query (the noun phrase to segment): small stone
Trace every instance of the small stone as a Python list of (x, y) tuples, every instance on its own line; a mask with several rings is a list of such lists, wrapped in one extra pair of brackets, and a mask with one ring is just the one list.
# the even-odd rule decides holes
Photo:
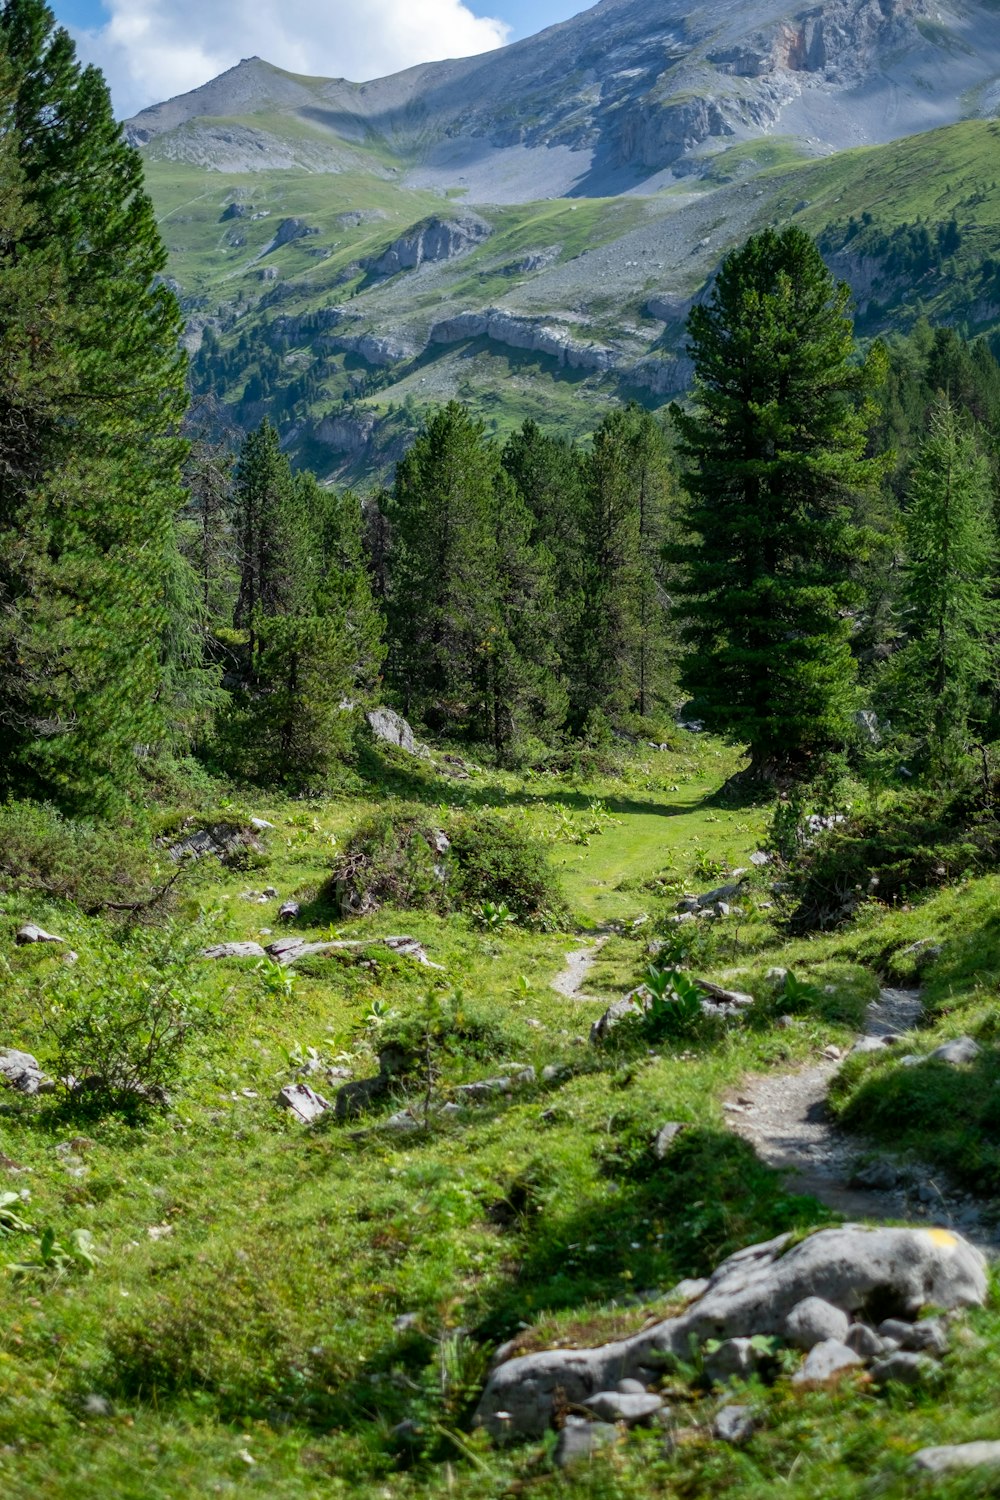
[(80, 1410), (83, 1415), (90, 1417), (109, 1417), (113, 1415), (114, 1409), (111, 1402), (107, 1398), (95, 1393), (91, 1393), (82, 1398), (80, 1405)]
[(710, 1284), (709, 1278), (686, 1278), (677, 1283), (668, 1294), (668, 1301), (682, 1301), (688, 1303), (696, 1300), (706, 1292)]
[(683, 1123), (671, 1121), (664, 1124), (658, 1130), (653, 1143), (653, 1153), (657, 1160), (665, 1159), (673, 1147), (678, 1137), (685, 1128)]
[(883, 1037), (869, 1036), (863, 1036), (854, 1043), (850, 1050), (852, 1054), (865, 1054), (884, 1051), (887, 1044), (887, 1039)]
[(283, 1087), (279, 1092), (277, 1103), (294, 1114), (305, 1124), (310, 1124), (322, 1116), (330, 1107), (328, 1101), (304, 1083), (295, 1083)]
[(52, 1082), (43, 1072), (34, 1056), (16, 1049), (0, 1049), (0, 1084), (5, 1084), (19, 1092), (28, 1095), (36, 1095), (42, 1092), (49, 1092)]
[(777, 1025), (780, 1029), (786, 1030), (795, 1028), (798, 1024), (795, 1018), (786, 1014), (778, 1018)]
[(818, 1297), (809, 1297), (794, 1305), (785, 1322), (785, 1338), (796, 1348), (807, 1351), (823, 1341), (834, 1340), (844, 1342), (849, 1326), (848, 1317), (842, 1310)]
[(616, 1391), (598, 1392), (583, 1403), (602, 1422), (621, 1422), (630, 1427), (647, 1422), (664, 1404), (662, 1397), (645, 1392), (629, 1394), (623, 1394)]
[(1000, 1441), (983, 1440), (960, 1444), (923, 1448), (913, 1456), (913, 1467), (926, 1472), (937, 1473), (991, 1466), (1000, 1466)]
[(843, 1055), (842, 1049), (835, 1045), (831, 1044), (823, 1048), (822, 1052), (822, 1056), (830, 1060), (839, 1060)]
[(734, 1404), (723, 1406), (717, 1414), (712, 1424), (712, 1434), (716, 1439), (736, 1446), (744, 1444), (751, 1438), (757, 1425), (757, 1421), (753, 1412), (749, 1407)]
[(298, 917), (300, 913), (300, 904), (292, 899), (283, 903), (279, 909), (278, 914), (279, 920), (288, 921)]
[(875, 1331), (865, 1324), (861, 1323), (855, 1323), (850, 1326), (843, 1342), (866, 1361), (870, 1361), (884, 1352), (884, 1344)]
[(642, 1382), (635, 1379), (627, 1378), (621, 1380), (617, 1383), (616, 1390), (619, 1394), (627, 1395), (631, 1394), (636, 1395), (644, 1395), (648, 1393), (646, 1387)]
[(394, 1332), (406, 1332), (415, 1327), (419, 1322), (420, 1315), (416, 1312), (410, 1312), (399, 1315), (393, 1321)]
[(616, 1440), (617, 1432), (615, 1426), (601, 1422), (590, 1422), (572, 1417), (567, 1419), (557, 1441), (553, 1454), (553, 1461), (559, 1468), (569, 1468), (575, 1463), (590, 1458), (597, 1449), (608, 1446)]
[(961, 1066), (972, 1062), (980, 1055), (981, 1048), (971, 1037), (963, 1036), (945, 1043), (932, 1051), (929, 1055), (928, 1060), (941, 1062), (951, 1066)]
[(872, 1376), (876, 1383), (882, 1385), (892, 1382), (909, 1386), (917, 1385), (935, 1372), (936, 1366), (924, 1355), (900, 1350), (879, 1361), (872, 1366)]
[(866, 1164), (858, 1169), (850, 1178), (848, 1186), (877, 1191), (889, 1191), (899, 1184), (899, 1170), (888, 1161), (878, 1160)]
[(535, 1069), (530, 1066), (518, 1066), (508, 1074), (454, 1087), (454, 1092), (466, 1101), (480, 1101), (511, 1092), (514, 1088), (528, 1085), (536, 1081)]
[(810, 1351), (800, 1370), (792, 1377), (792, 1383), (798, 1385), (824, 1385), (838, 1379), (849, 1371), (863, 1365), (863, 1359), (851, 1348), (837, 1339), (829, 1338), (815, 1345)]

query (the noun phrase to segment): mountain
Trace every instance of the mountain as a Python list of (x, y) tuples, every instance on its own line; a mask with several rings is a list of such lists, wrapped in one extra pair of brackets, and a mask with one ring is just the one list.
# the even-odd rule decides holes
[[(776, 0), (688, 7), (679, 0), (605, 0), (529, 40), (474, 58), (428, 64), (367, 83), (297, 77), (252, 58), (191, 93), (144, 111), (125, 126), (146, 157), (148, 178), (171, 253), (171, 274), (186, 306), (198, 390), (225, 401), (244, 425), (270, 409), (290, 446), (326, 471), (390, 462), (426, 404), (455, 395), (471, 400), (501, 431), (528, 413), (586, 431), (609, 401), (633, 395), (653, 405), (684, 388), (690, 373), (680, 348), (683, 316), (723, 252), (761, 224), (796, 216), (821, 239), (836, 269), (851, 276), (869, 324), (895, 315), (911, 293), (942, 315), (990, 328), (997, 315), (979, 268), (997, 247), (991, 108), (1000, 100), (1000, 17), (986, 0), (944, 10), (926, 0), (836, 0), (799, 12)], [(956, 225), (939, 244), (937, 225)]]

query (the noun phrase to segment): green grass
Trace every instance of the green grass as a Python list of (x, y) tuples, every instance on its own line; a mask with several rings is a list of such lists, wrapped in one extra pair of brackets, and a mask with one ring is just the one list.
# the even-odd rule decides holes
[[(673, 752), (637, 752), (618, 776), (478, 774), (460, 784), (398, 759), (352, 791), (307, 805), (265, 798), (246, 809), (273, 821), (265, 863), (241, 872), (205, 863), (192, 872), (173, 922), (194, 941), (254, 937), (275, 923), (275, 905), (250, 905), (241, 893), (269, 884), (304, 901), (304, 935), (415, 933), (443, 973), (368, 948), (359, 962), (319, 958), (302, 965), (288, 993), (253, 962), (192, 966), (190, 988), (210, 1022), (191, 1044), (171, 1111), (139, 1123), (67, 1116), (57, 1100), (2, 1095), (0, 1152), (25, 1171), (0, 1175), (0, 1187), (31, 1192), (23, 1216), (66, 1241), (76, 1228), (91, 1231), (100, 1260), (91, 1276), (42, 1274), (7, 1284), (0, 1338), (0, 1487), (16, 1500), (224, 1495), (404, 1497), (509, 1495), (639, 1497), (787, 1492), (791, 1497), (910, 1494), (906, 1456), (923, 1443), (992, 1434), (990, 1387), (1000, 1373), (1000, 1322), (992, 1311), (972, 1317), (939, 1396), (877, 1399), (861, 1386), (816, 1396), (752, 1390), (767, 1423), (745, 1454), (721, 1450), (697, 1436), (709, 1408), (691, 1408), (692, 1436), (671, 1456), (655, 1433), (638, 1434), (571, 1480), (550, 1472), (542, 1446), (497, 1453), (464, 1430), (492, 1345), (517, 1334), (526, 1348), (561, 1340), (592, 1341), (638, 1326), (645, 1314), (630, 1302), (707, 1269), (725, 1252), (786, 1227), (807, 1228), (829, 1217), (811, 1199), (795, 1198), (725, 1129), (720, 1100), (748, 1069), (787, 1068), (853, 1033), (879, 972), (906, 979), (902, 948), (924, 934), (946, 939), (927, 992), (942, 1031), (993, 1028), (999, 960), (995, 879), (947, 891), (915, 910), (869, 914), (854, 931), (784, 945), (771, 925), (763, 882), (751, 889), (745, 917), (706, 936), (697, 966), (763, 992), (762, 972), (775, 961), (834, 988), (791, 1032), (772, 1027), (778, 1008), (762, 998), (751, 1024), (692, 1043), (594, 1052), (584, 1039), (603, 1002), (566, 1001), (549, 987), (580, 935), (612, 920), (621, 924), (586, 987), (608, 999), (636, 982), (680, 888), (705, 889), (759, 846), (765, 809), (728, 807), (713, 795), (736, 763), (732, 751), (704, 736), (682, 738)], [(314, 905), (336, 850), (372, 804), (400, 798), (437, 806), (491, 806), (544, 839), (574, 914), (569, 931), (481, 934), (463, 917), (389, 911), (347, 924)], [(332, 1122), (308, 1132), (272, 1102), (308, 1049), (367, 1077), (386, 1029), (419, 1022), (430, 989), (449, 1005), (457, 1031), (439, 1058), (439, 1093), (517, 1062), (562, 1069), (556, 1078), (407, 1138)], [(8, 895), (0, 919), (6, 974), (2, 1041), (51, 1055), (48, 1016), (62, 968), (59, 950), (13, 947), (15, 925), (28, 916), (63, 933), (80, 955), (74, 974), (88, 976), (121, 939), (106, 921)], [(647, 1143), (664, 1119), (688, 1121), (682, 1149), (657, 1165)], [(389, 1429), (410, 1418), (422, 1427), (417, 1464), (402, 1463)], [(0, 1261), (29, 1258), (33, 1236), (0, 1239)], [(984, 1494), (980, 1481), (964, 1479), (934, 1494)]]

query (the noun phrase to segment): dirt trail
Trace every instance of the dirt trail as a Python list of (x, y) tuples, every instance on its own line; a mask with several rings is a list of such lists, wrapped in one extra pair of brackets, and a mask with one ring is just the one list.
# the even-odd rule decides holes
[(612, 929), (600, 933), (587, 947), (566, 954), (565, 967), (552, 982), (551, 987), (565, 998), (576, 1000), (596, 1000), (600, 998), (589, 994), (584, 990), (584, 984), (601, 950), (612, 934)]
[[(871, 1219), (915, 1219), (956, 1229), (983, 1248), (997, 1250), (997, 1236), (983, 1225), (974, 1199), (955, 1190), (930, 1170), (901, 1170), (897, 1184), (885, 1187), (850, 1185), (862, 1145), (837, 1129), (827, 1106), (828, 1085), (840, 1066), (840, 1058), (830, 1058), (784, 1075), (751, 1075), (725, 1105), (728, 1126), (753, 1145), (761, 1159), (785, 1174), (788, 1190), (813, 1196), (847, 1217)], [(880, 1038), (911, 1030), (919, 1024), (922, 1010), (918, 992), (885, 988), (868, 1008), (864, 1036)], [(887, 1174), (891, 1180), (894, 1166), (889, 1162)]]

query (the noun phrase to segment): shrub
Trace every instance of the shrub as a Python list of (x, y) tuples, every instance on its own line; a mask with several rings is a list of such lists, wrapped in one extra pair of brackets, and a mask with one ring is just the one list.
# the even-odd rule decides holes
[(455, 866), (455, 892), (458, 905), (479, 906), (489, 902), (507, 907), (517, 921), (531, 923), (558, 917), (563, 912), (564, 902), (554, 873), (540, 844), (497, 816), (486, 811), (459, 815), (449, 824), (448, 832), (452, 845), (451, 853)]
[(13, 801), (0, 805), (0, 885), (4, 890), (73, 902), (89, 913), (111, 906), (148, 900), (164, 877), (153, 848), (137, 831), (121, 825), (64, 818), (52, 805)]
[(58, 1077), (65, 1080), (73, 1103), (95, 1113), (122, 1111), (136, 1113), (167, 1104), (168, 1090), (177, 1080), (185, 1047), (197, 1031), (205, 1029), (211, 1017), (207, 1009), (191, 999), (192, 967), (196, 951), (193, 941), (141, 934), (120, 945), (109, 941), (97, 948), (89, 959), (60, 974), (50, 998), (45, 1020), (53, 1045), (52, 1065)]
[(337, 861), (331, 879), (322, 887), (319, 899), (333, 905), (344, 915), (361, 915), (387, 905), (411, 909), (429, 908), (443, 912), (448, 908), (448, 886), (450, 870), (449, 842), (440, 825), (434, 825), (423, 808), (403, 806), (378, 811), (354, 831)]

